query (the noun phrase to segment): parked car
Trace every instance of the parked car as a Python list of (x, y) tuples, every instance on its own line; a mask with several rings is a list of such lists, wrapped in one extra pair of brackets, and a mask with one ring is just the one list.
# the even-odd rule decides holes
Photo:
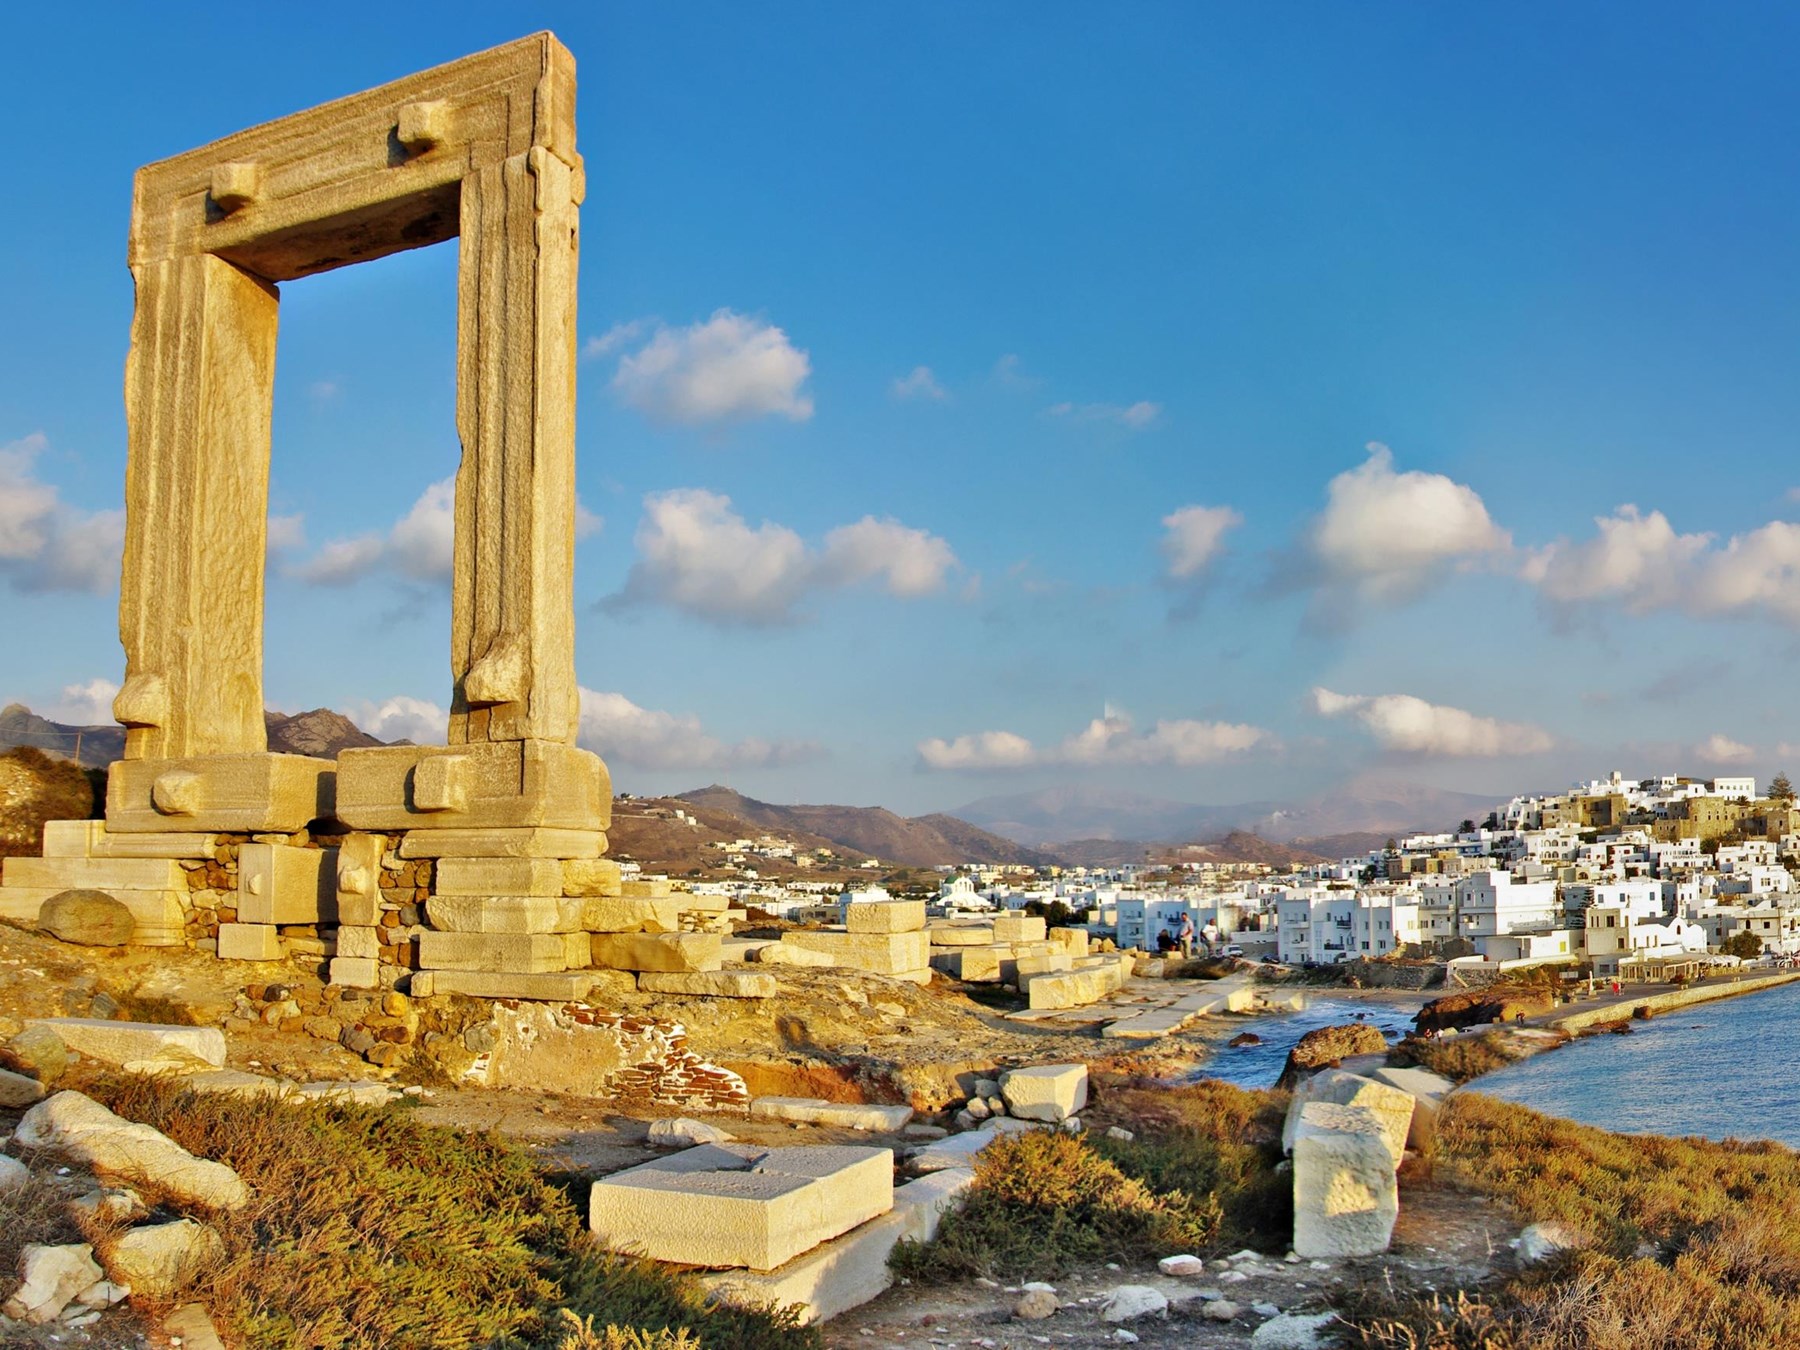
[(1244, 949), (1239, 945), (1234, 944), (1223, 947), (1219, 955), (1233, 957), (1240, 957), (1244, 955)]

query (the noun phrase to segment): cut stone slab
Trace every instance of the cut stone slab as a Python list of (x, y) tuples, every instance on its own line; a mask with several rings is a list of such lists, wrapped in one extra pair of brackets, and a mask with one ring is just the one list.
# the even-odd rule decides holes
[(399, 851), (401, 858), (513, 858), (598, 859), (605, 851), (606, 836), (599, 830), (547, 828), (411, 828), (403, 837)]
[(639, 975), (638, 987), (641, 991), (673, 995), (762, 999), (775, 997), (780, 989), (774, 975), (756, 972), (719, 970), (707, 972), (680, 973), (670, 972), (645, 972)]
[(251, 751), (190, 757), (122, 759), (109, 768), (106, 817), (108, 834), (184, 832), (292, 834), (315, 819), (333, 815), (335, 780), (332, 761), (291, 754)]
[(350, 988), (375, 988), (379, 986), (379, 962), (375, 958), (336, 956), (329, 962), (328, 975), (330, 984)]
[(786, 1097), (769, 1096), (754, 1099), (750, 1106), (750, 1118), (772, 1119), (845, 1128), (861, 1131), (888, 1132), (901, 1129), (913, 1118), (913, 1108), (905, 1105), (872, 1105)]
[(280, 942), (278, 929), (271, 925), (243, 923), (223, 923), (219, 925), (217, 955), (220, 959), (248, 961), (274, 961), (283, 959), (284, 954)]
[(648, 1142), (659, 1147), (690, 1147), (702, 1145), (721, 1145), (733, 1142), (734, 1136), (722, 1129), (688, 1117), (675, 1117), (654, 1121), (650, 1124), (647, 1135)]
[(1047, 939), (1072, 957), (1079, 958), (1089, 956), (1090, 934), (1084, 929), (1069, 927), (1054, 927), (1048, 929)]
[(647, 972), (683, 973), (718, 970), (722, 963), (720, 935), (708, 933), (596, 933), (592, 939), (592, 961), (601, 968)]
[(1398, 1214), (1398, 1192), (1393, 1161), (1383, 1122), (1368, 1108), (1313, 1101), (1303, 1108), (1292, 1146), (1295, 1212), (1293, 1251), (1303, 1258), (1316, 1259), (1376, 1255), (1387, 1249)]
[(330, 1101), (362, 1106), (382, 1106), (399, 1099), (403, 1094), (387, 1084), (369, 1080), (353, 1081), (321, 1081), (302, 1084), (294, 1092), (301, 1100)]
[(243, 1098), (263, 1098), (278, 1099), (293, 1095), (296, 1086), (287, 1080), (259, 1075), (227, 1068), (190, 1073), (182, 1073), (177, 1081), (181, 1089), (198, 1093)]
[(772, 941), (756, 948), (748, 954), (759, 964), (784, 965), (824, 968), (836, 968), (842, 963), (830, 952), (818, 951), (781, 941)]
[(183, 1350), (226, 1350), (203, 1304), (190, 1303), (175, 1310), (162, 1321), (162, 1332), (172, 1340), (178, 1337)]
[(0, 869), (5, 885), (59, 890), (72, 889), (157, 891), (186, 889), (186, 876), (177, 862), (165, 859), (113, 859), (58, 857), (8, 857)]
[(336, 903), (338, 862), (336, 851), (288, 845), (250, 842), (239, 846), (238, 891), (237, 909), (240, 923), (310, 925), (339, 920)]
[(623, 895), (621, 870), (617, 860), (594, 858), (564, 862), (562, 870), (563, 894), (573, 897), (618, 897)]
[(580, 898), (580, 926), (591, 933), (674, 933), (680, 931), (680, 908), (673, 898), (585, 896)]
[(489, 893), (479, 896), (434, 894), (426, 903), (427, 918), (434, 929), (450, 933), (483, 934), (551, 934), (581, 931), (582, 919), (580, 904), (563, 900), (560, 895), (514, 895)]
[(892, 1151), (884, 1148), (813, 1146), (759, 1150), (735, 1146), (704, 1146), (595, 1181), (589, 1198), (592, 1231), (610, 1248), (683, 1264), (769, 1271), (893, 1208)]
[(1074, 969), (1066, 972), (1041, 974), (1026, 977), (1021, 981), (1031, 1010), (1058, 1010), (1083, 1007), (1099, 1001), (1118, 988), (1118, 982), (1108, 978), (1108, 971), (1099, 969)]
[(97, 1174), (156, 1189), (186, 1203), (204, 1208), (236, 1210), (248, 1202), (249, 1191), (239, 1176), (227, 1165), (197, 1158), (149, 1126), (122, 1119), (97, 1102), (75, 1091), (62, 1091), (31, 1108), (22, 1119), (14, 1138), (25, 1147), (52, 1149), (93, 1169)]
[[(140, 946), (177, 946), (185, 944), (184, 927), (186, 916), (181, 903), (187, 894), (185, 881), (180, 890), (134, 890), (112, 887), (104, 893), (128, 909), (136, 923), (130, 944)], [(8, 884), (0, 888), (0, 919), (24, 926), (37, 927), (44, 904), (63, 893), (68, 887), (28, 887)]]
[(1376, 1081), (1408, 1093), (1418, 1100), (1440, 1101), (1454, 1091), (1455, 1085), (1450, 1079), (1425, 1069), (1400, 1067), (1382, 1067), (1367, 1075)]
[(1072, 969), (1073, 959), (1066, 952), (1022, 955), (1000, 961), (1000, 975), (1002, 982), (1016, 985), (1037, 975), (1067, 972)]
[(851, 901), (845, 907), (845, 926), (848, 932), (875, 934), (916, 932), (926, 927), (925, 901), (919, 900), (876, 900), (872, 901)]
[(803, 1326), (825, 1321), (880, 1296), (893, 1282), (887, 1259), (903, 1239), (923, 1244), (935, 1238), (943, 1214), (960, 1206), (975, 1177), (969, 1169), (950, 1169), (908, 1182), (894, 1190), (892, 1212), (867, 1222), (766, 1274), (742, 1270), (701, 1276), (701, 1283), (715, 1300), (745, 1307), (794, 1307)]
[(115, 1066), (138, 1061), (164, 1060), (223, 1067), (227, 1053), (224, 1033), (216, 1027), (197, 1027), (114, 1021), (104, 1019), (42, 1018), (26, 1020), (26, 1028), (44, 1028), (54, 1033), (72, 1051), (92, 1059)]
[(784, 933), (781, 945), (824, 953), (834, 958), (837, 965), (879, 974), (893, 975), (929, 967), (930, 947), (928, 935), (922, 931), (884, 934), (802, 930)]
[(534, 896), (561, 897), (564, 893), (564, 863), (558, 859), (537, 857), (446, 857), (436, 865), (433, 883), (434, 895), (438, 897)]
[(1339, 1320), (1334, 1312), (1315, 1314), (1279, 1314), (1257, 1327), (1251, 1338), (1251, 1350), (1325, 1350), (1330, 1343), (1328, 1330)]
[(55, 1320), (79, 1294), (104, 1278), (104, 1273), (93, 1259), (93, 1250), (90, 1244), (49, 1245), (26, 1244), (20, 1255), (21, 1285), (0, 1309), (6, 1316), (30, 1324), (39, 1325)]
[(947, 1169), (972, 1168), (978, 1155), (1000, 1137), (1001, 1132), (994, 1123), (984, 1128), (955, 1134), (933, 1142), (909, 1155), (907, 1163), (910, 1170), (922, 1173), (933, 1173)]
[(569, 950), (561, 934), (493, 934), (426, 932), (419, 935), (418, 956), (420, 968), (433, 970), (508, 971), (535, 973), (564, 971), (569, 965)]
[(101, 858), (159, 858), (194, 861), (213, 859), (219, 836), (209, 832), (154, 832), (114, 833), (101, 831), (90, 844), (90, 856)]
[(41, 853), (44, 858), (87, 858), (93, 855), (94, 844), (105, 837), (104, 820), (51, 820), (43, 823)]
[[(337, 758), (336, 816), (360, 830), (436, 832), (448, 829), (605, 829), (611, 812), (611, 778), (597, 755), (568, 743), (528, 736), (524, 738), (471, 739), (465, 743), (441, 746), (373, 746), (343, 750)], [(498, 576), (501, 569), (470, 568), (480, 576)], [(550, 672), (540, 669), (534, 673), (541, 679)]]
[(1367, 1109), (1379, 1120), (1395, 1169), (1402, 1160), (1414, 1112), (1414, 1099), (1411, 1094), (1342, 1069), (1327, 1069), (1300, 1082), (1293, 1090), (1290, 1107), (1283, 1128), (1283, 1148), (1291, 1152), (1306, 1106), (1315, 1101)]
[(1044, 918), (1020, 913), (1009, 913), (996, 916), (993, 921), (993, 941), (1009, 943), (1045, 941), (1047, 934), (1047, 926)]
[(935, 947), (989, 946), (995, 943), (993, 924), (949, 924), (933, 923), (926, 928), (930, 944)]
[(934, 947), (930, 962), (932, 968), (964, 982), (997, 983), (1001, 980), (1003, 959), (1011, 949), (1000, 945), (983, 946)]
[(134, 1297), (169, 1298), (222, 1258), (225, 1247), (217, 1232), (189, 1218), (129, 1229), (114, 1239), (104, 1257), (107, 1279), (130, 1288)]
[(580, 971), (537, 973), (439, 970), (431, 973), (432, 994), (452, 994), (488, 998), (506, 998), (564, 1003), (581, 1001), (590, 994), (599, 977), (594, 972)]
[(634, 898), (665, 898), (671, 895), (671, 885), (666, 877), (640, 877), (622, 880), (620, 894), (625, 897)]
[(1088, 1096), (1088, 1071), (1085, 1065), (1041, 1066), (1008, 1071), (1000, 1077), (1000, 1091), (1012, 1116), (1022, 1119), (1059, 1123), (1078, 1113), (1086, 1104)]

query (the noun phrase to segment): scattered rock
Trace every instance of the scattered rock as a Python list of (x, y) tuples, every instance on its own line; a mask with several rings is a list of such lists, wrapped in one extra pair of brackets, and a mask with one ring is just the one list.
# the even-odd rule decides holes
[(1258, 1316), (1266, 1318), (1274, 1318), (1280, 1314), (1280, 1308), (1275, 1304), (1264, 1301), (1251, 1304), (1251, 1311)]
[(1112, 1339), (1118, 1343), (1127, 1344), (1139, 1343), (1140, 1338), (1134, 1333), (1123, 1327), (1114, 1330)]
[(1238, 1283), (1247, 1281), (1248, 1275), (1240, 1270), (1229, 1270), (1220, 1274), (1218, 1278), (1221, 1283)]
[(97, 1102), (75, 1091), (62, 1091), (31, 1108), (21, 1120), (14, 1139), (26, 1147), (52, 1149), (93, 1168), (96, 1172), (151, 1187), (181, 1202), (205, 1208), (238, 1209), (248, 1202), (249, 1191), (237, 1173), (226, 1165), (197, 1158), (151, 1127), (122, 1119)]
[(1055, 1293), (1040, 1289), (1031, 1289), (1024, 1292), (1014, 1307), (1013, 1314), (1015, 1318), (1033, 1321), (1046, 1319), (1054, 1314), (1061, 1305)]
[(183, 1350), (226, 1350), (204, 1307), (197, 1303), (182, 1306), (165, 1318), (161, 1330), (172, 1340), (179, 1338)]
[(131, 1295), (131, 1288), (108, 1280), (102, 1280), (88, 1288), (77, 1296), (76, 1302), (85, 1307), (95, 1309), (104, 1309), (115, 1305)]
[(31, 1176), (30, 1169), (18, 1160), (5, 1155), (0, 1155), (0, 1192), (9, 1191), (27, 1183)]
[(133, 1223), (147, 1216), (149, 1211), (141, 1196), (134, 1190), (127, 1188), (95, 1188), (69, 1203), (68, 1212), (85, 1233), (90, 1224), (109, 1226)]
[(1111, 1290), (1101, 1310), (1102, 1317), (1109, 1322), (1124, 1322), (1150, 1315), (1167, 1313), (1168, 1301), (1165, 1295), (1153, 1287), (1141, 1285), (1124, 1285)]
[(1235, 1320), (1241, 1312), (1239, 1305), (1229, 1300), (1221, 1299), (1204, 1304), (1201, 1314), (1208, 1319), (1223, 1322)]
[(1352, 1023), (1318, 1028), (1305, 1034), (1290, 1052), (1277, 1086), (1290, 1091), (1300, 1079), (1314, 1070), (1337, 1066), (1344, 1058), (1361, 1054), (1381, 1053), (1387, 1050), (1387, 1041), (1380, 1029), (1366, 1023)]
[(1521, 1233), (1517, 1241), (1517, 1255), (1523, 1264), (1537, 1264), (1563, 1251), (1584, 1246), (1583, 1240), (1560, 1222), (1531, 1223)]
[(1233, 1037), (1227, 1044), (1232, 1048), (1261, 1045), (1261, 1036), (1251, 1032), (1243, 1032)]
[(216, 1262), (223, 1254), (223, 1242), (215, 1231), (191, 1219), (180, 1220), (129, 1229), (106, 1246), (103, 1256), (108, 1279), (131, 1288), (138, 1295), (154, 1298), (169, 1298), (193, 1280), (207, 1264)]
[(39, 911), (38, 922), (40, 929), (65, 942), (81, 945), (111, 947), (123, 946), (129, 943), (135, 930), (135, 921), (130, 911), (121, 901), (103, 891), (90, 889), (69, 889), (61, 892), (44, 901)]
[(1164, 1275), (1184, 1278), (1197, 1276), (1204, 1272), (1204, 1262), (1199, 1258), (1190, 1254), (1182, 1254), (1162, 1258), (1158, 1263), (1159, 1270)]
[(47, 1089), (34, 1078), (0, 1068), (0, 1107), (17, 1109), (30, 1106), (44, 1097)]
[(7, 1043), (5, 1057), (10, 1066), (46, 1085), (52, 1084), (66, 1072), (70, 1062), (70, 1052), (62, 1039), (48, 1027), (33, 1025), (23, 1029)]
[(42, 1324), (56, 1319), (72, 1300), (103, 1278), (103, 1272), (94, 1259), (90, 1244), (49, 1245), (26, 1244), (20, 1258), (22, 1284), (0, 1309), (7, 1317), (33, 1324)]
[(978, 1097), (970, 1099), (963, 1109), (963, 1113), (969, 1116), (975, 1121), (982, 1121), (987, 1119), (991, 1113), (985, 1100)]
[(647, 1137), (650, 1143), (665, 1147), (679, 1147), (707, 1144), (723, 1144), (732, 1142), (735, 1136), (719, 1128), (691, 1118), (677, 1117), (656, 1120), (650, 1124)]
[(1106, 1138), (1119, 1142), (1132, 1142), (1135, 1138), (1134, 1132), (1119, 1126), (1111, 1126), (1106, 1132)]
[(1251, 1339), (1252, 1350), (1320, 1350), (1329, 1343), (1326, 1338), (1328, 1329), (1337, 1319), (1334, 1313), (1327, 1312), (1313, 1315), (1288, 1313), (1277, 1316), (1257, 1328)]

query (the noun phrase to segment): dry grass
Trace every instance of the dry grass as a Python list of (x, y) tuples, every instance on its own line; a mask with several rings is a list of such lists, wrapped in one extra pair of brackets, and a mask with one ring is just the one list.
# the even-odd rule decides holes
[(235, 1167), (254, 1192), (249, 1208), (213, 1219), (225, 1242), (227, 1257), (193, 1289), (236, 1343), (257, 1350), (324, 1350), (337, 1347), (400, 1350), (558, 1346), (571, 1332), (557, 1317), (563, 1308), (620, 1334), (642, 1330), (659, 1347), (658, 1332), (693, 1332), (713, 1346), (761, 1350), (818, 1345), (818, 1336), (777, 1315), (706, 1307), (698, 1287), (651, 1263), (613, 1256), (595, 1246), (572, 1199), (543, 1179), (530, 1155), (503, 1140), (422, 1125), (405, 1109), (241, 1101), (188, 1094), (153, 1079), (106, 1084), (96, 1090), (114, 1111), (160, 1129), (190, 1151)]
[(1520, 1056), (1502, 1035), (1482, 1032), (1467, 1032), (1458, 1035), (1427, 1038), (1408, 1036), (1390, 1051), (1390, 1063), (1400, 1066), (1413, 1065), (1435, 1072), (1460, 1085), (1515, 1062)]
[(1473, 1094), (1453, 1096), (1438, 1122), (1438, 1174), (1505, 1199), (1527, 1220), (1559, 1223), (1587, 1244), (1512, 1279), (1489, 1300), (1432, 1308), (1406, 1298), (1353, 1300), (1348, 1310), (1366, 1347), (1403, 1350), (1754, 1350), (1800, 1344), (1800, 1225), (1793, 1213), (1793, 1197), (1800, 1192), (1800, 1155), (1774, 1144), (1614, 1135)]

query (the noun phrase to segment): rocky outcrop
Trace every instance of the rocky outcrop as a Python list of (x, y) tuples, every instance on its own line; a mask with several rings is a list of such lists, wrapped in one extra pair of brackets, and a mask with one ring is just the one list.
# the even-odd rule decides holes
[(1307, 1074), (1323, 1068), (1336, 1067), (1344, 1058), (1355, 1055), (1384, 1053), (1387, 1048), (1386, 1038), (1378, 1028), (1361, 1022), (1318, 1028), (1304, 1035), (1290, 1053), (1278, 1084), (1280, 1088), (1291, 1090), (1298, 1081)]
[(51, 1150), (106, 1176), (167, 1196), (180, 1205), (208, 1210), (241, 1208), (249, 1199), (249, 1190), (236, 1172), (224, 1164), (198, 1159), (152, 1127), (121, 1118), (96, 1101), (74, 1091), (62, 1091), (31, 1108), (21, 1120), (14, 1140), (25, 1147)]
[(1534, 1017), (1552, 1010), (1553, 1004), (1550, 996), (1543, 991), (1514, 985), (1495, 985), (1483, 990), (1465, 991), (1440, 998), (1425, 1006), (1414, 1019), (1419, 1032), (1431, 1032), (1492, 1024), (1496, 1022), (1510, 1023), (1521, 1017)]

